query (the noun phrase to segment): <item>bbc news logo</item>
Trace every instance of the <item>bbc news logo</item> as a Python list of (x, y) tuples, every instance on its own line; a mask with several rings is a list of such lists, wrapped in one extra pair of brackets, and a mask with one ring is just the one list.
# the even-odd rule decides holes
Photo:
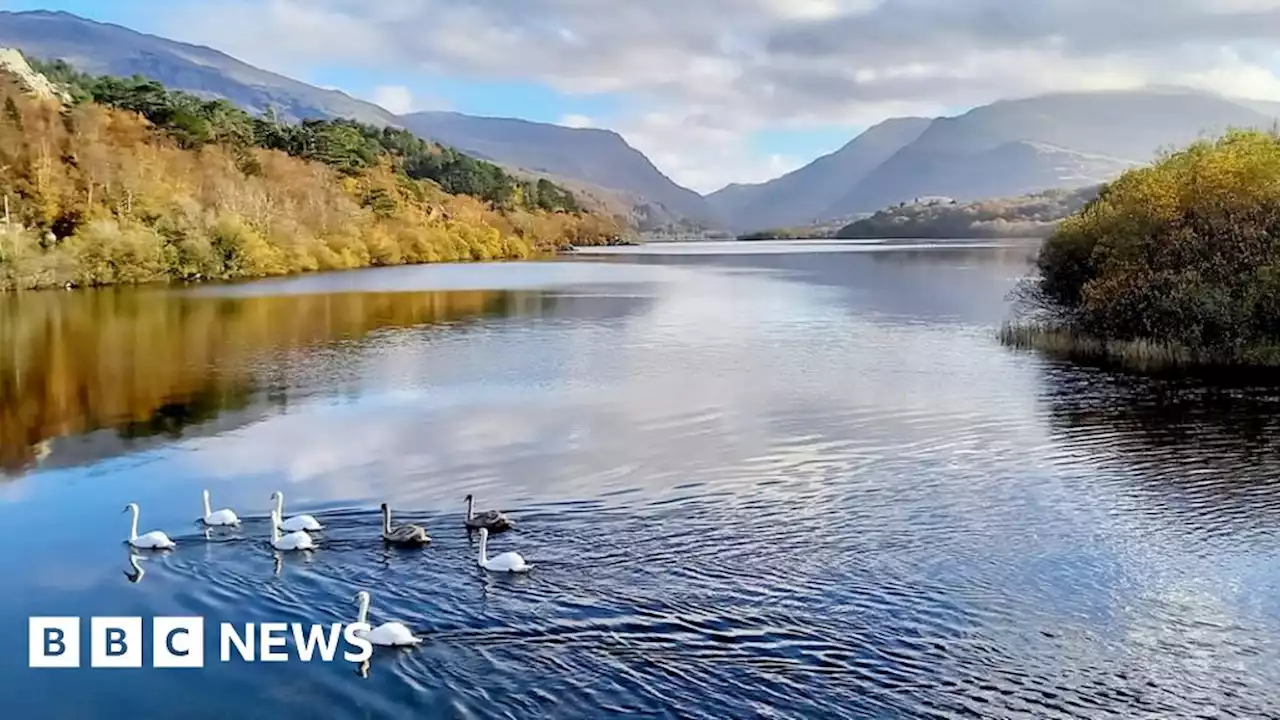
[[(333, 624), (269, 623), (219, 624), (219, 662), (227, 663), (237, 656), (245, 662), (285, 662), (294, 659), (290, 652), (290, 639), (297, 660), (333, 662), (342, 643), (353, 648), (344, 651), (340, 657), (349, 662), (360, 663), (372, 656), (372, 643), (356, 634), (371, 629), (367, 623)], [(91, 617), (89, 624), (89, 666), (96, 668), (142, 668), (145, 641), (143, 617)], [(200, 668), (205, 666), (205, 623), (203, 617), (154, 617), (151, 623), (151, 668)], [(29, 668), (78, 668), (82, 664), (81, 617), (29, 617)]]

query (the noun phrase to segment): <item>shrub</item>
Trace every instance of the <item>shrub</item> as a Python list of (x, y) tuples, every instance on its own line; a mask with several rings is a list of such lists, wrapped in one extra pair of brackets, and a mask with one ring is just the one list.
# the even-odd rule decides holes
[(1037, 260), (1038, 278), (1030, 298), (1053, 325), (1074, 335), (1104, 342), (1138, 342), (1186, 350), (1188, 355), (1214, 362), (1240, 362), (1260, 357), (1259, 348), (1280, 345), (1280, 138), (1275, 132), (1235, 130), (1217, 139), (1200, 141), (1183, 150), (1165, 156), (1152, 166), (1126, 172), (1076, 215), (1066, 219), (1042, 248)]

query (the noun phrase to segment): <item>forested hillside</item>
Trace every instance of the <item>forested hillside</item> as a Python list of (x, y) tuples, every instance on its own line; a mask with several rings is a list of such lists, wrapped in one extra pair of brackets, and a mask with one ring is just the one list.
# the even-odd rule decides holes
[(495, 165), (423, 141), (409, 132), (343, 120), (311, 120), (296, 125), (251, 115), (222, 100), (206, 100), (144, 80), (86, 76), (59, 62), (39, 67), (72, 91), (72, 104), (33, 97), (14, 78), (0, 78), (0, 190), (7, 206), (0, 243), (0, 289), (144, 282), (168, 279), (235, 278), (374, 265), (521, 257), (560, 246), (609, 242), (620, 232), (615, 220), (582, 212), (572, 194), (549, 181), (521, 182)]
[(926, 238), (930, 239), (1048, 237), (1062, 220), (1081, 209), (1097, 195), (1101, 186), (1092, 186), (1087, 188), (1054, 190), (1015, 198), (992, 199), (964, 204), (936, 199), (890, 207), (847, 225), (838, 231), (837, 238)]

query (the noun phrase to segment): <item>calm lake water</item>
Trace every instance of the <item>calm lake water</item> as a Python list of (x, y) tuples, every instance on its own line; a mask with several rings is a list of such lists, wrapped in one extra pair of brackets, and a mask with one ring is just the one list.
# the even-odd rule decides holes
[[(1280, 707), (1280, 393), (1257, 387), (1225, 391), (1133, 379), (1003, 349), (992, 335), (1009, 310), (1004, 296), (1028, 268), (1029, 246), (728, 243), (613, 248), (551, 262), (397, 268), (188, 289), (0, 295), (0, 702), (7, 718), (534, 718), (664, 717), (697, 718), (1062, 718), (1277, 717)], [(216, 663), (217, 635), (207, 630), (210, 661), (203, 670), (27, 670), (28, 615), (198, 615), (216, 622), (351, 622), (357, 590), (372, 591), (372, 621), (402, 620), (427, 638), (416, 650), (377, 650), (370, 663)], [(537, 566), (528, 577), (492, 577), (475, 566), (476, 543), (460, 524), (466, 493), (514, 515), (519, 528), (491, 539), (491, 552), (516, 549)], [(313, 512), (327, 524), (311, 557), (280, 556), (266, 544), (269, 494), (283, 489), (288, 513)], [(384, 500), (434, 538), (426, 550), (384, 550), (377, 508)], [(127, 501), (142, 505), (142, 528), (168, 531), (180, 548), (129, 563)], [(205, 534), (196, 525), (202, 487), (246, 519), (243, 530)]]

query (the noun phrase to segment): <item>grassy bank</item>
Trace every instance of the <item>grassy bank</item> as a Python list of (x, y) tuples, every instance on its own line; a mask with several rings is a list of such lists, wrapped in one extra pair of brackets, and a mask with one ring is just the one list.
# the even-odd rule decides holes
[(1242, 348), (1236, 353), (1199, 349), (1142, 339), (1130, 340), (1106, 340), (1078, 332), (1064, 326), (1047, 323), (1025, 322), (1021, 323), (1005, 323), (998, 332), (998, 338), (1006, 346), (1021, 350), (1032, 350), (1063, 359), (1092, 361), (1143, 372), (1200, 368), (1228, 368), (1232, 366), (1280, 367), (1280, 344)]
[(301, 272), (416, 263), (523, 258), (578, 244), (603, 244), (617, 240), (622, 230), (616, 219), (582, 211), (571, 194), (549, 182), (519, 182), (497, 167), (431, 144), (402, 131), (343, 121), (312, 121), (296, 126), (250, 116), (222, 101), (205, 101), (146, 81), (80, 76), (61, 65), (53, 75), (74, 89), (75, 103), (33, 97), (12, 77), (0, 79), (0, 290), (259, 277)]
[(1133, 369), (1148, 370), (1164, 367), (1280, 365), (1280, 196), (1280, 137), (1273, 132), (1233, 131), (1217, 139), (1202, 141), (1163, 157), (1150, 167), (1129, 171), (1107, 187), (1081, 211), (1065, 220), (1039, 250), (1036, 277), (1021, 287), (1016, 298), (1019, 311), (1029, 321), (1002, 329), (1000, 339), (1012, 346), (1037, 348), (1058, 355), (1106, 358)]

